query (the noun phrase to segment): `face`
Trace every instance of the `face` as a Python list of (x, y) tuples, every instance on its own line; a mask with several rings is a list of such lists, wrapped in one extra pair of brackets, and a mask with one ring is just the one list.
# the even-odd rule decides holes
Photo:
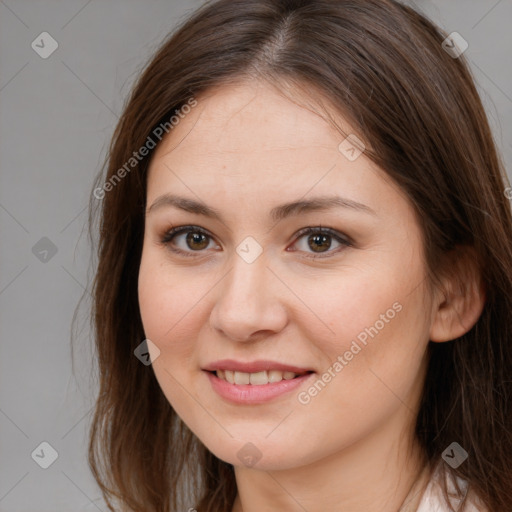
[[(153, 351), (153, 370), (165, 396), (182, 420), (217, 457), (237, 466), (257, 464), (262, 469), (294, 468), (340, 453), (388, 428), (408, 428), (423, 383), (426, 349), (432, 315), (426, 288), (421, 233), (412, 206), (388, 176), (355, 147), (341, 135), (322, 117), (306, 107), (298, 94), (292, 100), (268, 85), (257, 83), (224, 86), (202, 96), (157, 147), (149, 168), (144, 242), (139, 275), (139, 302), (145, 335), (160, 351)], [(347, 134), (354, 133), (347, 121), (337, 114), (337, 120)], [(288, 203), (315, 201), (309, 205), (281, 207)], [(322, 199), (338, 199), (317, 208)], [(171, 194), (189, 202), (171, 201)], [(189, 207), (199, 201), (203, 210)]]

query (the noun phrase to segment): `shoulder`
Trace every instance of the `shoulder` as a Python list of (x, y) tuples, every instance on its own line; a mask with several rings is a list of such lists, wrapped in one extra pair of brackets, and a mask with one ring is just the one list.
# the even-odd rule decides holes
[[(470, 489), (468, 491), (468, 485), (466, 481), (458, 477), (454, 477), (446, 468), (443, 461), (436, 466), (416, 512), (451, 512), (443, 495), (443, 478), (445, 479), (450, 503), (454, 510), (462, 512), (490, 512), (479, 499), (477, 495)], [(464, 505), (462, 505), (462, 501), (467, 494)]]

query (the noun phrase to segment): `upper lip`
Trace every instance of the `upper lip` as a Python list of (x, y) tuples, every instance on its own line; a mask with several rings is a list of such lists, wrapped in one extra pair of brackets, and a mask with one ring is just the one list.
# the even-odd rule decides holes
[(222, 370), (235, 371), (247, 373), (256, 373), (258, 372), (275, 370), (285, 372), (287, 371), (299, 374), (305, 373), (313, 371), (310, 369), (281, 363), (276, 361), (266, 360), (258, 360), (250, 362), (244, 362), (228, 359), (223, 359), (211, 363), (202, 368), (204, 370), (211, 371)]

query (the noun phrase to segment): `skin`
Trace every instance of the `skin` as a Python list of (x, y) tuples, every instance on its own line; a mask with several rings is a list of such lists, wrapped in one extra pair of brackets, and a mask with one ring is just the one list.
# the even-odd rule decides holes
[[(252, 81), (223, 86), (198, 97), (198, 103), (159, 144), (149, 166), (147, 209), (165, 192), (201, 201), (221, 212), (225, 223), (166, 205), (147, 213), (139, 279), (139, 305), (146, 335), (161, 350), (152, 365), (161, 389), (182, 420), (215, 456), (235, 466), (238, 494), (232, 511), (334, 511), (397, 512), (426, 464), (414, 438), (413, 430), (426, 368), (425, 350), (429, 341), (451, 340), (473, 327), (484, 305), (477, 286), (470, 298), (456, 296), (457, 287), (445, 280), (447, 293), (427, 293), (421, 233), (414, 210), (403, 192), (363, 154), (352, 162), (337, 149), (344, 136), (299, 100), (307, 101), (296, 90), (293, 101), (265, 82)], [(214, 392), (202, 367), (216, 360), (228, 358), (244, 361), (268, 359), (315, 370), (315, 381), (349, 348), (360, 332), (373, 325), (397, 302), (403, 307), (307, 405), (296, 399), (309, 385), (260, 405), (230, 404)], [(345, 208), (303, 213), (275, 222), (268, 217), (271, 208), (289, 201), (336, 194), (368, 205), (376, 214)], [(313, 251), (312, 234), (295, 236), (301, 228), (326, 226), (352, 239), (352, 246), (343, 246), (331, 237), (320, 252)], [(212, 236), (188, 246), (185, 233), (177, 234), (172, 242), (162, 245), (162, 239), (171, 226), (200, 226)], [(236, 247), (249, 235), (263, 248), (263, 253), (250, 265), (236, 253)], [(255, 466), (245, 466), (237, 453), (250, 441), (262, 454)], [(347, 134), (355, 131), (338, 113), (335, 117)], [(170, 246), (189, 252), (192, 257), (174, 254)]]

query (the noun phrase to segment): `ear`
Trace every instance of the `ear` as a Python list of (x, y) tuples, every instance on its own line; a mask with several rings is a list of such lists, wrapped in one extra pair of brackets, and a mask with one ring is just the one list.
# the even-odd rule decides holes
[(448, 253), (446, 262), (442, 272), (442, 290), (438, 290), (433, 305), (433, 320), (430, 331), (430, 340), (434, 342), (441, 342), (453, 340), (468, 332), (475, 324), (483, 311), (486, 297), (484, 284), (479, 267), (477, 254), (473, 247), (467, 246), (458, 246)]

